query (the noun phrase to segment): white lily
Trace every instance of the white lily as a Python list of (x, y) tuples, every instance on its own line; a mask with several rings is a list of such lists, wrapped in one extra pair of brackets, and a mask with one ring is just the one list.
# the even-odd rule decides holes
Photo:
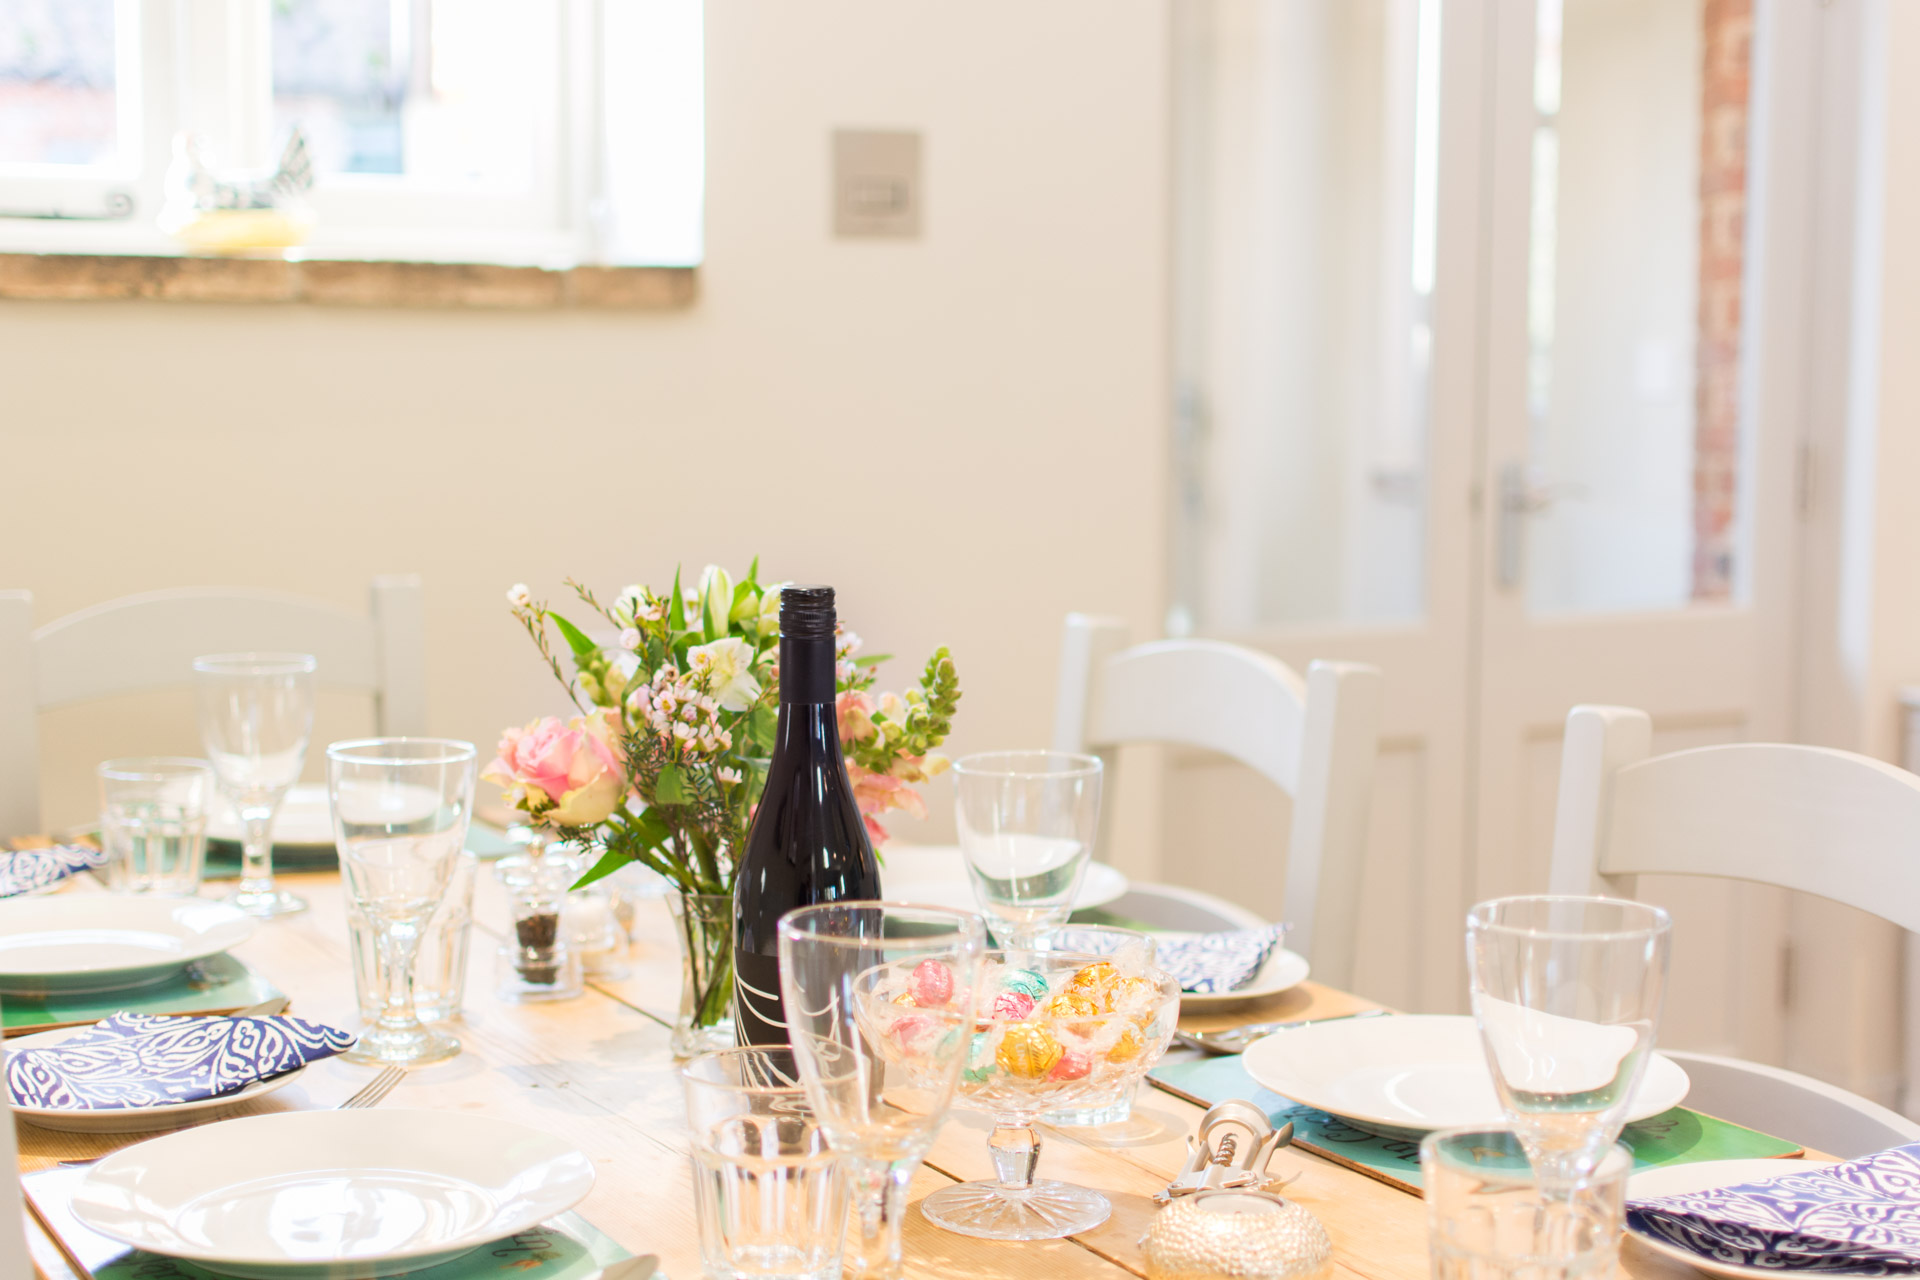
[(727, 637), (688, 650), (688, 659), (693, 670), (707, 675), (707, 690), (723, 710), (735, 712), (746, 710), (759, 698), (763, 688), (750, 670), (755, 650), (745, 641), (736, 637)]

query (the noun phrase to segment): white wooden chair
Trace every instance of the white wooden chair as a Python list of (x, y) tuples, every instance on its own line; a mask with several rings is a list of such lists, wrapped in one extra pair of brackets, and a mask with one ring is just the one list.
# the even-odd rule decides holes
[[(1724, 877), (1795, 889), (1863, 909), (1909, 930), (1920, 930), (1920, 777), (1872, 758), (1828, 748), (1782, 744), (1732, 744), (1651, 756), (1651, 721), (1645, 712), (1623, 707), (1577, 706), (1567, 719), (1549, 888), (1554, 893), (1633, 896), (1635, 876), (1654, 873)], [(1920, 1124), (1847, 1091), (1796, 1073), (1730, 1058), (1671, 1052), (1693, 1079), (1688, 1106), (1847, 1158), (1920, 1138)]]
[(189, 685), (193, 658), (210, 652), (289, 651), (315, 654), (320, 687), (369, 692), (374, 698), (377, 733), (420, 736), (426, 730), (424, 613), (420, 580), (410, 575), (374, 579), (369, 614), (355, 614), (299, 597), (254, 590), (189, 588), (145, 593), (105, 602), (33, 629), (31, 593), (0, 590), (0, 839), (40, 831), (38, 716), (44, 710), (116, 695)]
[[(1308, 957), (1317, 979), (1338, 987), (1351, 985), (1381, 699), (1380, 672), (1364, 664), (1315, 661), (1303, 677), (1270, 655), (1220, 641), (1168, 640), (1127, 647), (1126, 626), (1117, 620), (1073, 614), (1064, 628), (1054, 739), (1055, 749), (1097, 753), (1112, 767), (1115, 747), (1132, 741), (1182, 744), (1218, 751), (1252, 768), (1288, 793), (1293, 802), (1284, 902), (1292, 928), (1286, 945)], [(1242, 925), (1265, 923), (1245, 908), (1190, 889), (1140, 885), (1113, 910), (1175, 929), (1204, 911)]]

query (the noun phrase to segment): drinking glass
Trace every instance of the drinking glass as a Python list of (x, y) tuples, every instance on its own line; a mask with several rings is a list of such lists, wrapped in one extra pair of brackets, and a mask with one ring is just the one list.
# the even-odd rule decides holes
[(304, 910), (305, 901), (277, 888), (272, 877), (271, 822), (287, 790), (299, 778), (313, 723), (315, 658), (303, 654), (237, 653), (198, 657), (193, 665), (201, 737), (221, 786), (243, 824), (243, 864), (239, 887), (225, 900), (251, 915), (270, 917)]
[(361, 913), (374, 926), (378, 950), (381, 1016), (343, 1057), (351, 1061), (416, 1065), (440, 1060), (460, 1052), (458, 1040), (422, 1026), (415, 1005), (414, 970), (422, 933), (441, 905), (462, 856), (473, 796), (476, 751), (471, 743), (450, 740), (392, 738), (338, 742), (327, 748), (329, 797), (349, 911)]
[[(900, 1274), (901, 1228), (909, 1183), (948, 1113), (973, 1029), (973, 996), (986, 937), (983, 922), (971, 912), (860, 901), (797, 909), (780, 919), (777, 940), (783, 1002), (793, 1051), (813, 1109), (853, 1184), (856, 1219), (845, 1263), (849, 1275), (879, 1279)], [(905, 974), (902, 990), (915, 1003), (873, 1007), (887, 977)]]
[(1103, 767), (1098, 757), (1036, 750), (984, 753), (964, 757), (953, 766), (959, 839), (979, 903), (998, 944), (1025, 947), (1042, 931), (1065, 923), (1095, 844)]
[(100, 794), (101, 849), (110, 857), (104, 873), (111, 888), (127, 892), (187, 896), (197, 893), (201, 879), (208, 808), (214, 785), (213, 769), (205, 760), (180, 758), (127, 758), (104, 761), (97, 769)]
[(1463, 1128), (1431, 1132), (1420, 1142), (1420, 1158), (1434, 1280), (1610, 1280), (1615, 1273), (1624, 1217), (1625, 1185), (1633, 1166), (1629, 1149), (1617, 1143), (1602, 1149), (1601, 1159), (1586, 1181), (1562, 1195), (1550, 1195), (1539, 1183), (1520, 1143), (1508, 1130)]
[[(1068, 924), (1036, 938), (1035, 949), (1092, 954), (1110, 958), (1124, 971), (1137, 972), (1156, 966), (1156, 940), (1147, 933), (1115, 926)], [(1133, 1103), (1148, 1064), (1142, 1062), (1137, 1073), (1115, 1073), (1110, 1088), (1098, 1096), (1090, 1097), (1073, 1109), (1050, 1112), (1043, 1119), (1052, 1125), (1097, 1126), (1124, 1123), (1130, 1119)]]
[(794, 1052), (784, 1047), (741, 1047), (696, 1056), (681, 1069), (692, 1140), (690, 1151), (703, 1272), (713, 1280), (831, 1280), (838, 1277), (847, 1215), (847, 1180), (799, 1081)]
[(1670, 918), (1662, 909), (1627, 900), (1569, 896), (1526, 896), (1480, 902), (1469, 911), (1467, 935), (1472, 1004), (1502, 1106), (1544, 1187), (1550, 1191), (1577, 1186), (1591, 1175), (1619, 1135), (1652, 1048), (1662, 1007), (1670, 944)]
[[(479, 862), (471, 852), (462, 852), (456, 860), (442, 902), (422, 930), (416, 949), (413, 984), (416, 1013), (422, 1022), (446, 1021), (460, 1015), (463, 1004), (472, 929), (472, 902)], [(380, 926), (374, 918), (353, 904), (347, 910), (350, 945), (361, 1022), (372, 1026), (383, 1011), (386, 987), (380, 951)]]

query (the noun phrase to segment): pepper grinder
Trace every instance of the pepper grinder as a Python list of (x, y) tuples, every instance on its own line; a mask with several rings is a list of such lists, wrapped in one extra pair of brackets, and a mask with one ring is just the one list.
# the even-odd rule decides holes
[(511, 855), (496, 863), (496, 874), (509, 893), (512, 937), (499, 948), (499, 996), (512, 1002), (538, 1002), (570, 998), (580, 994), (582, 986), (580, 959), (562, 919), (568, 888), (582, 874), (579, 859), (553, 849), (529, 855)]

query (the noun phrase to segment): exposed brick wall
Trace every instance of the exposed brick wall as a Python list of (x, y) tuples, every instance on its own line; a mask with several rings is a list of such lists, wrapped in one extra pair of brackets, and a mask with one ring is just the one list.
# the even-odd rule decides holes
[(1742, 281), (1747, 192), (1747, 148), (1753, 20), (1751, 0), (1705, 0), (1700, 165), (1700, 211), (1695, 434), (1693, 598), (1726, 599), (1732, 588), (1733, 535), (1739, 451), (1738, 373), (1742, 319)]

